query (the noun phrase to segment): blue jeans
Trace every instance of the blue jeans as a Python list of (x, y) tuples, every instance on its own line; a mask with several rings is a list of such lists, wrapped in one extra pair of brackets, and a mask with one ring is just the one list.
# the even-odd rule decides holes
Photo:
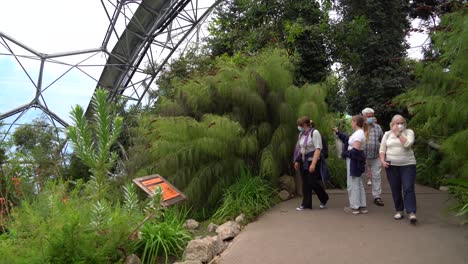
[[(403, 211), (405, 208), (407, 213), (416, 213), (416, 204), (415, 187), (416, 169), (416, 165), (396, 166), (390, 165), (386, 170), (387, 178), (391, 188), (395, 209), (397, 211)], [(401, 195), (403, 190), (403, 196)]]

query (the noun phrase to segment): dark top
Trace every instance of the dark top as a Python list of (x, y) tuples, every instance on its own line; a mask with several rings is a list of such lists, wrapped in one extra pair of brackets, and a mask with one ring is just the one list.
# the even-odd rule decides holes
[(360, 150), (353, 148), (347, 151), (348, 147), (348, 142), (349, 136), (343, 133), (338, 131), (336, 134), (343, 143), (343, 149), (341, 155), (342, 158), (349, 158), (350, 160), (350, 176), (359, 177), (365, 172), (366, 156), (365, 152), (362, 150)]

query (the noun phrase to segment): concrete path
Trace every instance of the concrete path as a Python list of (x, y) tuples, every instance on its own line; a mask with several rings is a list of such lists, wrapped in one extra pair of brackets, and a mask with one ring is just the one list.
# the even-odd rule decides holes
[[(373, 204), (371, 194), (367, 195), (369, 213), (365, 215), (352, 215), (344, 213), (342, 208), (348, 204), (348, 198), (345, 191), (330, 191), (329, 209), (318, 210), (318, 199), (313, 197), (313, 210), (298, 212), (294, 208), (301, 203), (299, 197), (279, 204), (260, 216), (258, 220), (247, 225), (217, 261), (222, 264), (280, 264), (306, 264), (317, 263), (344, 264), (348, 263), (365, 264), (405, 263), (416, 264), (468, 264), (468, 226), (459, 226), (459, 220), (452, 217), (447, 211), (448, 194), (422, 186), (416, 186), (419, 224), (415, 225), (410, 224), (407, 217), (399, 221), (393, 219), (393, 204), (388, 186), (384, 186), (384, 192), (382, 196), (385, 203), (385, 207), (379, 207)], [(369, 193), (370, 188), (366, 187)]]

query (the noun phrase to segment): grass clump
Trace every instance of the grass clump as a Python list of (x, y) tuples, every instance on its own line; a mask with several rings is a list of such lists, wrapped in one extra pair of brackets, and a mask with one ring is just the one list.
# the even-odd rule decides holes
[(237, 182), (228, 188), (223, 197), (222, 204), (211, 218), (218, 223), (228, 219), (232, 219), (242, 213), (245, 215), (245, 221), (251, 221), (261, 213), (270, 208), (274, 203), (274, 198), (276, 195), (276, 191), (269, 185), (267, 181), (258, 176), (253, 176), (248, 172), (243, 171)]

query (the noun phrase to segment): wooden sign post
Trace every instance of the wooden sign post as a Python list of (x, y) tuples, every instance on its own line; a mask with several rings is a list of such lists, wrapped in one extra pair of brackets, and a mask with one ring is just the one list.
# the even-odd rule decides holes
[(154, 191), (157, 186), (161, 187), (162, 193), (162, 200), (161, 202), (162, 206), (170, 206), (186, 199), (185, 195), (161, 176), (157, 174), (153, 175), (142, 177), (133, 179), (133, 182), (136, 184), (147, 193), (151, 196), (155, 195)]

